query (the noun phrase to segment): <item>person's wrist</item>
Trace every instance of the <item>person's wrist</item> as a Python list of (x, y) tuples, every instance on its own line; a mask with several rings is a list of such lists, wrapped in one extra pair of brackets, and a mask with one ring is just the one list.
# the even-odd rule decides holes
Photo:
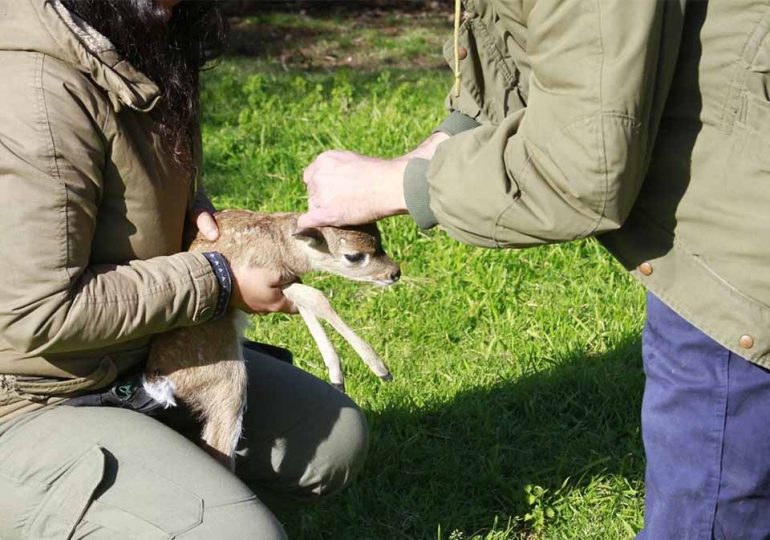
[(407, 209), (403, 185), (403, 179), (408, 160), (403, 158), (397, 158), (387, 162), (388, 167), (388, 171), (382, 183), (384, 190), (381, 201), (387, 215), (398, 215), (407, 213)]
[(405, 159), (419, 158), (431, 160), (438, 146), (443, 142), (450, 138), (450, 135), (444, 132), (436, 131), (427, 138), (416, 148), (404, 156)]
[(233, 283), (231, 296), (230, 301), (230, 305), (234, 308), (243, 311), (247, 313), (251, 313), (252, 311), (249, 307), (244, 300), (242, 292), (237, 278), (235, 273), (233, 273), (233, 278), (232, 283)]

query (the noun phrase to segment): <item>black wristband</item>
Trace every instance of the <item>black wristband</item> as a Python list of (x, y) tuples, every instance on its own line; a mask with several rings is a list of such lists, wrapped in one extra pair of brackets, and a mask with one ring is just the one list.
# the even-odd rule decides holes
[(229, 305), (233, 287), (232, 272), (226, 259), (220, 252), (206, 252), (202, 254), (209, 262), (217, 278), (219, 285), (219, 292), (217, 304), (212, 319), (220, 318), (226, 311)]

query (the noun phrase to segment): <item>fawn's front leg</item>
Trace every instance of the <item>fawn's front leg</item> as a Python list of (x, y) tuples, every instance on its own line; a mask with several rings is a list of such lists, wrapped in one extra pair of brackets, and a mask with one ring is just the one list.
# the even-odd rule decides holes
[[(387, 367), (374, 350), (345, 323), (334, 310), (328, 300), (321, 291), (312, 287), (298, 283), (293, 283), (283, 290), (285, 296), (291, 300), (300, 310), (304, 309), (316, 316), (329, 322), (335, 329), (353, 348), (372, 372), (385, 381), (392, 381), (392, 375)], [(335, 366), (338, 370), (339, 358), (337, 358)], [(328, 340), (324, 333), (324, 339)]]
[(334, 387), (343, 392), (345, 391), (344, 379), (344, 375), (342, 371), (340, 359), (335, 348), (315, 314), (309, 308), (298, 306), (298, 310), (307, 326), (319, 349), (329, 375), (330, 382)]

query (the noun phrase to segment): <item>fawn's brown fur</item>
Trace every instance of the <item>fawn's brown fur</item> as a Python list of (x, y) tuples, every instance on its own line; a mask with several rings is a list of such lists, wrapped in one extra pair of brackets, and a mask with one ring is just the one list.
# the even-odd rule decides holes
[[(195, 326), (179, 328), (153, 338), (145, 373), (145, 389), (166, 406), (176, 405), (174, 397), (181, 400), (199, 416), (203, 425), (202, 438), (205, 448), (228, 467), (233, 468), (235, 447), (240, 437), (243, 412), (246, 405), (246, 372), (241, 349), (241, 341), (247, 318), (241, 311), (231, 308), (223, 317)], [(284, 213), (268, 214), (234, 210), (217, 213), (220, 234), (214, 243), (198, 236), (190, 246), (190, 252), (216, 251), (224, 255), (231, 265), (267, 268), (280, 271), (287, 283), (312, 270), (325, 271), (351, 279), (386, 284), (394, 283), (400, 276), (400, 269), (383, 251), (379, 232), (375, 225), (342, 228), (326, 227), (298, 230), (296, 223), (298, 214)], [(375, 373), (386, 381), (390, 379), (389, 371), (373, 350), (340, 320), (320, 291), (300, 284), (291, 284), (283, 292), (295, 303), (320, 347), (334, 384), (342, 389), (343, 381), (338, 357), (315, 317), (319, 316), (329, 321), (351, 344)]]

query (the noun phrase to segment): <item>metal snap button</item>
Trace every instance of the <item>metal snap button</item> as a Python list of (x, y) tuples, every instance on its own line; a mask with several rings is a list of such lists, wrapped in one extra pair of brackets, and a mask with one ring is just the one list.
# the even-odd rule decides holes
[(638, 268), (639, 272), (645, 276), (649, 276), (653, 273), (653, 269), (652, 265), (648, 262), (643, 262), (645, 263), (640, 264)]
[(754, 338), (747, 334), (740, 337), (739, 342), (740, 346), (745, 349), (751, 349), (754, 345)]

